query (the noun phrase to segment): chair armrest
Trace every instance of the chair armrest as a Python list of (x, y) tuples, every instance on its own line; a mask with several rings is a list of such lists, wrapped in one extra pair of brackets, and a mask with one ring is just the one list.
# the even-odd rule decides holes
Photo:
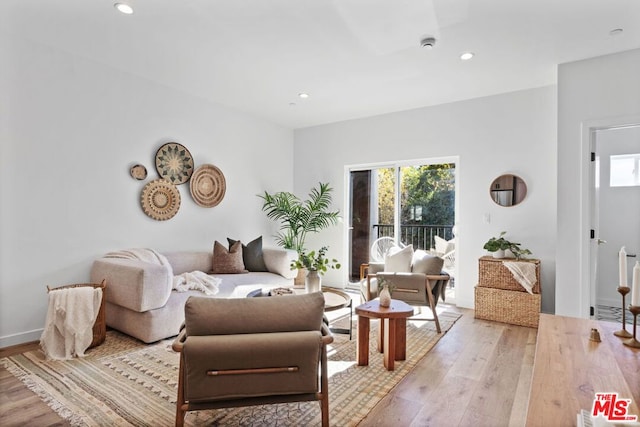
[(369, 264), (367, 263), (362, 263), (360, 266), (360, 280), (364, 280), (368, 274)]
[(446, 281), (450, 280), (450, 276), (446, 274), (441, 274), (443, 275), (426, 275), (427, 280), (448, 280)]
[(182, 328), (179, 334), (173, 342), (172, 345), (172, 349), (176, 352), (180, 352), (182, 351), (184, 347), (184, 343), (187, 337), (185, 328)]
[(298, 258), (298, 254), (295, 250), (279, 248), (263, 248), (263, 256), (265, 264), (269, 272), (278, 274), (287, 279), (294, 279), (298, 273), (298, 269), (291, 270), (291, 263)]

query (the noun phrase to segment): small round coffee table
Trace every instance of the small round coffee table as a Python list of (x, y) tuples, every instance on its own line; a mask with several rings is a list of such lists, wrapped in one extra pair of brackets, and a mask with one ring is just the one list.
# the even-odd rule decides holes
[(370, 318), (380, 319), (377, 350), (384, 353), (383, 363), (386, 369), (390, 371), (394, 370), (394, 361), (406, 359), (406, 319), (414, 314), (414, 308), (402, 301), (392, 299), (390, 307), (381, 307), (377, 298), (354, 308), (358, 318), (357, 361), (358, 366), (368, 366), (369, 350)]
[(351, 341), (352, 337), (352, 319), (353, 317), (352, 300), (348, 293), (345, 292), (338, 289), (325, 287), (321, 289), (325, 299), (325, 312), (333, 311), (347, 307), (350, 309), (349, 320), (349, 328), (330, 328), (331, 332), (342, 334), (348, 334)]

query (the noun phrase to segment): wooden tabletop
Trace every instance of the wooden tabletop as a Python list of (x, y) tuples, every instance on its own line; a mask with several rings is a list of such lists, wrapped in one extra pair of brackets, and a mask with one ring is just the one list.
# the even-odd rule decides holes
[[(623, 340), (613, 335), (614, 331), (621, 329), (622, 324), (616, 323), (541, 314), (538, 332), (532, 382), (527, 415), (527, 426), (551, 426), (556, 425), (569, 426), (576, 425), (576, 415), (582, 410), (591, 411), (596, 393), (618, 393), (620, 399), (633, 399), (628, 413), (640, 416), (640, 350), (623, 345)], [(602, 342), (589, 341), (591, 328), (596, 328), (599, 332)], [(628, 325), (627, 330), (632, 331)]]
[(413, 307), (402, 301), (392, 299), (391, 302), (390, 307), (381, 307), (379, 303), (379, 299), (375, 299), (367, 302), (355, 308), (356, 314), (370, 318), (406, 318), (411, 316), (415, 313)]
[(348, 293), (338, 289), (333, 288), (323, 287), (321, 290), (324, 296), (325, 300), (325, 312), (337, 310), (345, 307), (349, 307), (351, 303), (351, 298)]

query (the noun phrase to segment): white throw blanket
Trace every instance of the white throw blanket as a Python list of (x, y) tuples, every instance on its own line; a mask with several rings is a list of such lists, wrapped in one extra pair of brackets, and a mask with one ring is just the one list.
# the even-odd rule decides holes
[(197, 290), (209, 295), (214, 295), (218, 293), (221, 279), (206, 274), (206, 273), (199, 271), (188, 272), (174, 276), (172, 267), (165, 256), (152, 249), (144, 248), (133, 248), (135, 249), (123, 250), (109, 253), (104, 257), (111, 258), (133, 259), (164, 266), (168, 269), (172, 278), (172, 288), (178, 292), (185, 292), (189, 290)]
[(173, 277), (173, 289), (179, 292), (184, 292), (190, 290), (197, 290), (201, 291), (207, 295), (214, 295), (218, 293), (219, 289), (219, 284), (221, 283), (221, 279), (209, 275), (201, 271), (195, 271), (191, 272), (187, 272)]
[(43, 333), (40, 340), (41, 346), (48, 359), (61, 360), (70, 359), (75, 356), (83, 358), (85, 350), (90, 346), (93, 339), (93, 327), (99, 312), (102, 296), (102, 288), (84, 287), (67, 288), (50, 291), (48, 295), (48, 309)]
[(536, 284), (537, 280), (536, 271), (536, 266), (534, 263), (526, 262), (516, 262), (504, 261), (503, 264), (512, 274), (514, 278), (528, 293), (533, 294), (532, 288)]

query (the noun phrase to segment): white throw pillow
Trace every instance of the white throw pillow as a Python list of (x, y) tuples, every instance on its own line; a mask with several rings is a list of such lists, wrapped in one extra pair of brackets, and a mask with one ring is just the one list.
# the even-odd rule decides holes
[(455, 248), (455, 239), (448, 241), (438, 236), (434, 236), (435, 244), (435, 252), (443, 255), (448, 253), (454, 250)]
[(416, 250), (413, 257), (412, 264), (412, 272), (416, 273), (420, 273), (428, 275), (437, 275), (441, 274), (442, 269), (444, 261), (443, 259), (437, 256), (432, 255), (423, 250)]
[(401, 249), (399, 248), (393, 248), (385, 257), (385, 263), (384, 272), (411, 272), (411, 265), (414, 251), (412, 245), (409, 245)]

